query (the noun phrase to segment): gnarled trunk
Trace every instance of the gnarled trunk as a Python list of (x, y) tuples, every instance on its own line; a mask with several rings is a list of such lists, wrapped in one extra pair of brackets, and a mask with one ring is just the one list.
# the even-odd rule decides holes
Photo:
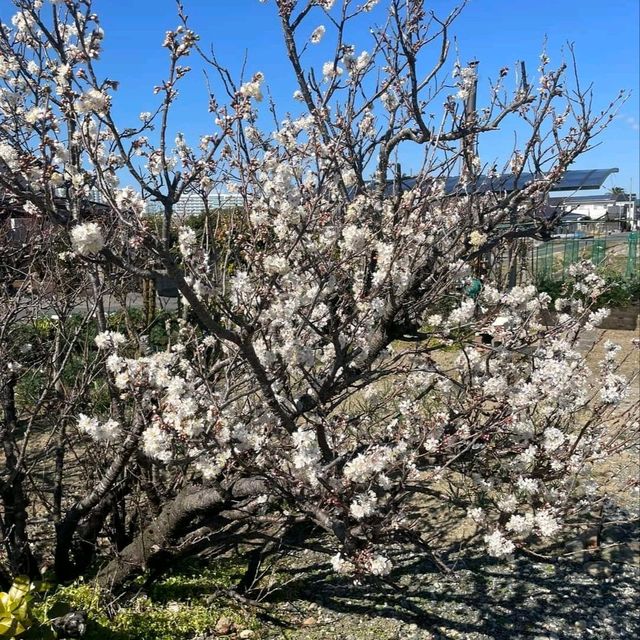
[(197, 486), (189, 486), (176, 496), (144, 530), (110, 562), (98, 573), (98, 581), (101, 586), (112, 590), (117, 588), (135, 575), (147, 569), (152, 569), (166, 557), (168, 548), (174, 543), (183, 527), (198, 516), (218, 512), (227, 506), (225, 496), (217, 488)]
[(9, 561), (10, 570), (13, 575), (22, 574), (28, 575), (31, 579), (40, 579), (38, 564), (31, 550), (27, 532), (27, 514), (28, 500), (23, 487), (24, 471), (16, 453), (14, 440), (18, 426), (15, 397), (16, 376), (10, 372), (4, 383), (0, 387), (0, 399), (3, 416), (0, 426), (0, 443), (4, 452), (7, 480), (0, 483), (0, 498), (3, 508), (2, 533)]

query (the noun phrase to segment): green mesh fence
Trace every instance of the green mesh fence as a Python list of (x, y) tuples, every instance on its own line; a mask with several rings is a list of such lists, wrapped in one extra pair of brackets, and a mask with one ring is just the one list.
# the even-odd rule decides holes
[(593, 240), (591, 251), (591, 260), (594, 265), (599, 265), (603, 263), (605, 259), (606, 255), (606, 238), (597, 238)]
[(549, 242), (550, 243), (543, 243), (536, 248), (535, 257), (535, 265), (534, 267), (537, 277), (548, 278), (552, 275), (553, 269), (553, 244)]
[(564, 245), (563, 262), (563, 272), (572, 264), (578, 262), (579, 258), (579, 253), (580, 241), (572, 239), (573, 240), (567, 240)]
[(568, 267), (582, 259), (590, 259), (595, 266), (614, 269), (617, 273), (626, 277), (636, 277), (640, 275), (640, 232), (632, 232), (625, 236), (576, 239), (558, 239), (540, 244), (531, 250), (530, 259), (531, 271), (537, 278), (548, 279), (564, 278)]
[(628, 246), (626, 270), (625, 273), (626, 277), (631, 277), (637, 275), (639, 265), (638, 260), (638, 247), (640, 235), (637, 231), (629, 234), (628, 241)]

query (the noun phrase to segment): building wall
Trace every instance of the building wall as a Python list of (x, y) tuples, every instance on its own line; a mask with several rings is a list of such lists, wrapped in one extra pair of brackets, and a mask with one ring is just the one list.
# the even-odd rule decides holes
[(565, 205), (567, 210), (577, 214), (588, 216), (592, 220), (606, 219), (617, 220), (625, 220), (631, 229), (637, 229), (639, 221), (638, 218), (638, 212), (634, 201), (622, 201), (610, 202), (574, 204), (570, 206)]
[[(186, 193), (174, 206), (174, 214), (179, 217), (199, 214), (204, 211), (204, 202), (201, 194), (191, 193)], [(234, 194), (228, 194), (210, 193), (207, 199), (209, 208), (213, 210), (236, 207), (242, 205), (242, 201), (241, 196)], [(148, 201), (146, 209), (148, 213), (161, 213), (161, 207), (155, 202)]]
[(607, 209), (607, 204), (599, 204), (591, 203), (589, 204), (585, 204), (575, 205), (571, 206), (571, 211), (578, 214), (585, 215), (592, 219), (597, 219), (601, 218), (606, 215)]

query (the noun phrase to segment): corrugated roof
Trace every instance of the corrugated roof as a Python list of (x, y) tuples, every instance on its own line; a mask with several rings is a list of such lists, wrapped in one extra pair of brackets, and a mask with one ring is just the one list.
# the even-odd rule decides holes
[(550, 204), (570, 206), (572, 205), (589, 204), (595, 204), (599, 203), (608, 204), (614, 204), (618, 203), (622, 204), (626, 204), (635, 200), (635, 194), (631, 194), (631, 200), (629, 194), (617, 194), (605, 193), (607, 194), (602, 194), (583, 196), (555, 197), (550, 199)]
[(562, 197), (555, 197), (550, 199), (550, 204), (562, 204), (567, 206), (572, 205), (602, 203), (612, 204), (616, 202), (617, 196), (612, 194), (601, 194), (597, 195), (580, 196)]

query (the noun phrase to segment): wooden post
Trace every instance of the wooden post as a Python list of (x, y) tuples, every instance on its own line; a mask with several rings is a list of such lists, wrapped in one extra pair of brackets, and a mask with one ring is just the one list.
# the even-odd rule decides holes
[(145, 325), (150, 325), (156, 314), (156, 289), (154, 280), (149, 278), (143, 278), (143, 286), (142, 293), (143, 299), (144, 319)]

